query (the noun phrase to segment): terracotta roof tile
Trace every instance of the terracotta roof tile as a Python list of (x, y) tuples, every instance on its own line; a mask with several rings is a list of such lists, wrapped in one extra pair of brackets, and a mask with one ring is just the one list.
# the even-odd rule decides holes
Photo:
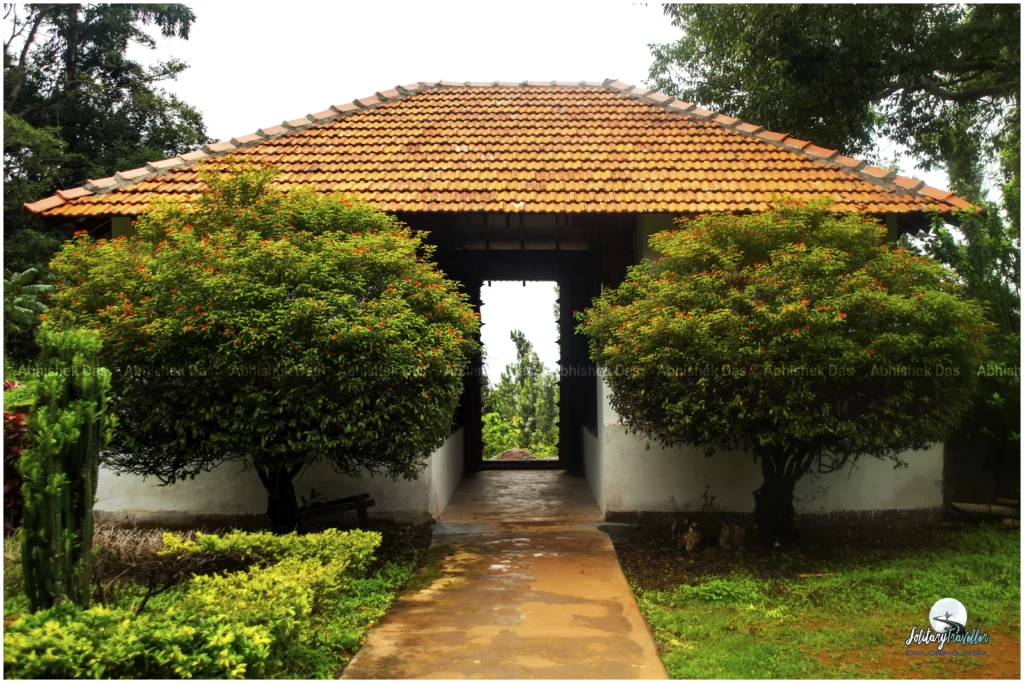
[(925, 185), (918, 191), (919, 193), (937, 200), (945, 200), (953, 194), (951, 193), (931, 186)]
[(896, 172), (888, 169), (868, 165), (860, 169), (860, 173), (881, 179), (892, 179), (896, 177)]
[(194, 200), (202, 189), (196, 162), (222, 169), (227, 158), (276, 166), (281, 172), (274, 181), (283, 191), (306, 185), (322, 192), (351, 193), (387, 211), (649, 212), (763, 211), (782, 194), (801, 199), (832, 196), (832, 210), (882, 213), (971, 208), (967, 203), (946, 192), (795, 138), (619, 81), (609, 80), (599, 83), (538, 82), (506, 84), (440, 82), (400, 86), (302, 118), (118, 174), (25, 206), (27, 211), (56, 216), (135, 216), (156, 196)]
[(758, 137), (769, 142), (776, 142), (780, 143), (788, 137), (788, 133), (783, 133), (767, 130), (763, 130), (755, 134)]
[(681, 100), (675, 99), (667, 105), (670, 109), (681, 111), (689, 111), (695, 108), (695, 105)]
[(839, 153), (835, 150), (822, 147), (812, 144), (810, 144), (803, 148), (803, 151), (808, 154), (825, 159), (834, 159)]
[(68, 201), (85, 196), (89, 196), (95, 193), (83, 187), (76, 187), (66, 190), (58, 190), (57, 193), (61, 199)]
[(265, 137), (270, 138), (277, 137), (289, 132), (288, 128), (280, 124), (259, 129), (257, 133)]
[(834, 161), (841, 166), (856, 170), (862, 168), (867, 165), (865, 161), (841, 155), (835, 157)]
[(920, 189), (926, 184), (922, 181), (917, 179), (897, 175), (893, 182), (894, 184), (907, 190), (915, 191)]
[(192, 162), (204, 159), (210, 157), (207, 153), (201, 150), (196, 151), (180, 155), (177, 156), (184, 161), (188, 162)]
[(710, 119), (717, 118), (718, 112), (713, 111), (698, 107), (695, 107), (689, 111), (689, 114), (703, 118)]
[(171, 158), (149, 162), (145, 165), (152, 171), (161, 171), (185, 165), (185, 162), (181, 159), (177, 157), (171, 157)]
[(152, 173), (149, 168), (143, 167), (124, 171), (120, 171), (115, 174), (116, 179), (123, 182), (130, 182), (134, 180), (148, 176)]
[(623, 91), (631, 89), (633, 86), (630, 85), (617, 80), (609, 80), (605, 82), (605, 86), (619, 91)]
[(67, 203), (60, 195), (54, 195), (37, 201), (33, 203), (27, 203), (24, 208), (33, 213), (39, 213), (44, 212), (50, 209), (57, 208)]
[(117, 179), (113, 177), (107, 177), (109, 178), (93, 179), (88, 180), (85, 186), (88, 189), (98, 192), (103, 190), (112, 189), (118, 185)]
[(961, 210), (970, 210), (974, 208), (974, 206), (954, 194), (949, 194), (943, 201), (951, 204)]

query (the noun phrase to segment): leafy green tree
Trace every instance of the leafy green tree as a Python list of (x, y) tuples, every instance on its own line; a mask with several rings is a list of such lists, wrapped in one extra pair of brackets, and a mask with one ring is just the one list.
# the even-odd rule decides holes
[(976, 451), (985, 455), (981, 467), (1006, 476), (1020, 473), (1020, 404), (1020, 241), (1009, 236), (997, 206), (990, 202), (979, 202), (986, 209), (982, 212), (961, 214), (956, 236), (941, 219), (936, 219), (931, 232), (922, 238), (925, 253), (954, 269), (962, 284), (966, 295), (984, 304), (989, 318), (994, 324), (986, 339), (987, 350), (979, 377), (978, 401), (960, 429), (960, 436), (975, 443)]
[(709, 215), (679, 222), (679, 228), (651, 236), (650, 247), (661, 256), (631, 268), (624, 282), (595, 299), (592, 307), (578, 315), (580, 332), (588, 336), (591, 358), (606, 369), (612, 404), (627, 427), (667, 446), (690, 444), (714, 453), (717, 449), (750, 451), (761, 465), (763, 484), (755, 494), (755, 519), (762, 542), (788, 541), (793, 535), (793, 492), (797, 481), (809, 471), (836, 471), (866, 455), (903, 464), (900, 454), (944, 439), (970, 410), (986, 323), (981, 305), (964, 297), (953, 273), (933, 260), (885, 245), (885, 228), (869, 217), (834, 214), (819, 204), (806, 207), (785, 204), (761, 215)]
[(159, 87), (162, 82), (176, 78), (188, 66), (179, 60), (169, 59), (147, 67), (127, 57), (129, 44), (154, 49), (156, 43), (147, 31), (155, 27), (163, 36), (187, 39), (195, 16), (187, 6), (178, 4), (11, 4), (5, 5), (4, 84), (5, 240), (18, 228), (29, 224), (20, 214), (21, 205), (59, 189), (74, 186), (158, 159), (188, 151), (209, 141), (199, 112)]
[[(928, 167), (945, 166), (955, 180), (978, 174), (977, 158), (1019, 145), (1020, 51), (1020, 5), (913, 4), (909, 5), (836, 4), (726, 5), (665, 5), (665, 12), (683, 33), (675, 43), (651, 46), (654, 60), (650, 70), (650, 84), (665, 92), (853, 155), (871, 152), (880, 133), (902, 144)], [(1019, 188), (1019, 162), (1015, 177)]]
[(34, 268), (17, 273), (4, 269), (4, 347), (9, 352), (12, 346), (24, 341), (23, 337), (30, 332), (38, 325), (41, 314), (47, 309), (42, 299), (55, 288), (51, 285), (35, 282), (38, 276)]
[[(518, 444), (511, 446), (530, 450), (539, 457), (553, 457), (557, 455), (558, 434), (557, 421), (558, 383), (556, 374), (546, 370), (532, 344), (520, 330), (513, 330), (510, 336), (516, 347), (516, 362), (508, 364), (496, 385), (484, 395), (484, 413), (497, 413), (501, 422), (510, 426), (518, 432)], [(485, 435), (485, 452), (493, 449), (487, 443)]]
[(60, 137), (60, 130), (55, 127), (34, 127), (19, 116), (4, 111), (4, 214), (14, 216), (19, 214), (24, 203), (34, 201), (52, 191), (62, 171), (62, 164), (67, 160), (66, 143)]
[(519, 448), (520, 444), (520, 438), (518, 429), (510, 423), (504, 420), (498, 412), (491, 412), (483, 415), (482, 436), (484, 446), (483, 459), (488, 460), (507, 450)]
[(213, 172), (202, 174), (208, 188), (194, 205), (158, 204), (138, 220), (136, 237), (94, 241), (81, 233), (51, 263), (59, 284), (50, 313), (55, 323), (97, 329), (104, 343), (101, 360), (113, 371), (112, 403), (121, 427), (105, 458), (107, 463), (121, 471), (157, 477), (168, 484), (233, 460), (254, 468), (268, 493), (268, 513), (275, 529), (296, 528), (298, 506), (292, 481), (304, 467), (323, 461), (352, 476), (368, 472), (415, 478), (431, 453), (447, 437), (462, 389), (463, 371), (479, 321), (466, 296), (437, 270), (423, 236), (386, 214), (338, 196), (322, 196), (311, 190), (275, 191), (268, 171), (240, 171), (223, 178)]
[[(984, 375), (972, 416), (963, 423), (964, 436), (989, 442), (984, 450), (1019, 466), (1020, 378), (997, 370), (1019, 366), (1020, 290), (1020, 6), (991, 4), (705, 5), (666, 5), (665, 12), (683, 32), (677, 43), (652, 46), (651, 85), (680, 97), (853, 155), (873, 152), (879, 135), (902, 143), (925, 168), (945, 168), (953, 191), (985, 211), (958, 215), (956, 231), (940, 222), (923, 239), (924, 252), (957, 271), (966, 294), (985, 304), (993, 322), (987, 364), (997, 368), (996, 375)], [(992, 177), (999, 182), (1001, 202), (990, 201), (984, 189)]]

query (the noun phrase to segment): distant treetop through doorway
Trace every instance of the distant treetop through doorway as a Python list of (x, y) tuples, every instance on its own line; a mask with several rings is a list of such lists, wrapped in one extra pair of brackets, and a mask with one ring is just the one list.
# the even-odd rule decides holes
[(483, 460), (496, 462), (515, 461), (554, 460), (558, 458), (558, 405), (559, 399), (557, 305), (557, 288), (554, 282), (525, 282), (502, 281), (485, 283), (481, 293), (482, 338), (485, 352), (485, 382), (483, 388), (482, 414)]

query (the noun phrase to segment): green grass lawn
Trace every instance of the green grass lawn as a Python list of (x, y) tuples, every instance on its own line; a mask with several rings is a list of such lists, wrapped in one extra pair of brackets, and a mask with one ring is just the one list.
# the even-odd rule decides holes
[[(882, 550), (838, 552), (816, 559), (809, 554), (736, 551), (708, 548), (689, 558), (670, 560), (668, 554), (648, 555), (646, 565), (636, 558), (637, 546), (620, 549), (627, 574), (672, 678), (926, 678), (969, 677), (1020, 678), (1020, 534), (989, 523), (927, 531), (928, 544), (909, 543), (905, 550), (891, 544)], [(912, 626), (927, 627), (930, 607), (943, 596), (959, 599), (968, 610), (968, 629), (978, 628), (990, 634), (991, 643), (978, 647), (988, 652), (988, 657), (907, 657), (905, 642)], [(719, 555), (703, 568), (700, 553)], [(916, 533), (889, 529), (888, 534)], [(732, 557), (730, 569), (724, 560)]]

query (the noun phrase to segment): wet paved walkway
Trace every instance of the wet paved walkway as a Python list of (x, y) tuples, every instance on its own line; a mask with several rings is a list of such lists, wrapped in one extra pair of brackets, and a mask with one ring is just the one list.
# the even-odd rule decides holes
[(597, 527), (603, 521), (584, 479), (556, 471), (488, 471), (466, 477), (440, 518), (419, 585), (403, 594), (370, 636), (344, 673), (344, 678), (663, 678), (667, 677), (649, 633), (616, 558), (610, 538)]

